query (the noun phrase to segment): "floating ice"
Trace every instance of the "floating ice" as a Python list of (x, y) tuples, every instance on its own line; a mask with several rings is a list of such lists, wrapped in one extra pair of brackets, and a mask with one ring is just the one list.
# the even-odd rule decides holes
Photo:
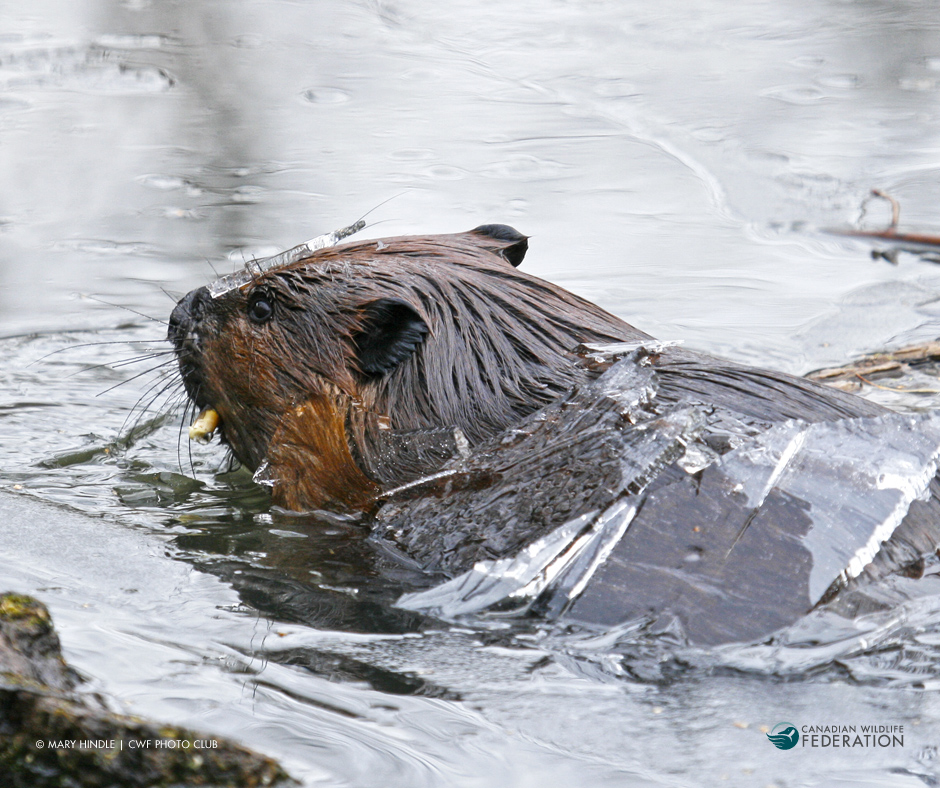
[[(740, 481), (752, 507), (759, 510), (771, 488), (806, 503), (813, 526), (802, 540), (814, 558), (809, 584), (809, 597), (815, 604), (833, 583), (857, 577), (905, 517), (912, 502), (926, 494), (928, 486), (936, 474), (940, 452), (940, 414), (930, 413), (913, 415), (893, 413), (878, 417), (805, 424), (791, 422), (774, 427), (751, 444), (723, 457), (721, 465), (730, 478)], [(759, 486), (762, 492), (755, 497), (753, 490)]]
[[(790, 624), (862, 572), (905, 519), (914, 501), (927, 498), (940, 460), (940, 413), (900, 414), (809, 423), (793, 420), (757, 429), (726, 409), (657, 399), (655, 370), (636, 362), (649, 348), (624, 347), (630, 358), (615, 363), (592, 384), (571, 396), (571, 407), (580, 406), (579, 437), (594, 429), (607, 445), (620, 447), (621, 471), (602, 478), (610, 496), (535, 537), (506, 557), (479, 561), (437, 588), (403, 597), (398, 604), (449, 618), (468, 614), (533, 612), (608, 627), (645, 617), (676, 618), (692, 641), (711, 643), (752, 640)], [(510, 531), (526, 508), (508, 502), (550, 493), (515, 474), (519, 461), (536, 449), (547, 455), (573, 438), (564, 419), (555, 428), (544, 414), (516, 428), (532, 437), (516, 442), (505, 457), (491, 447), (487, 456), (470, 460), (494, 469), (494, 486), (461, 496), (478, 495), (476, 509), (466, 499), (455, 508), (471, 506), (477, 521), (504, 511)], [(395, 519), (407, 532), (408, 514), (423, 516), (423, 509), (404, 509)], [(462, 520), (440, 520), (453, 540)], [(615, 423), (606, 416), (612, 405), (628, 419)], [(611, 356), (599, 353), (595, 361), (609, 361)], [(883, 570), (897, 569), (888, 559)], [(553, 505), (539, 497), (537, 506)]]
[(315, 251), (333, 246), (364, 228), (366, 221), (360, 220), (353, 224), (326, 234), (318, 236), (281, 253), (249, 262), (245, 269), (218, 279), (207, 286), (212, 298), (217, 298), (252, 281), (262, 273), (294, 263), (309, 257)]

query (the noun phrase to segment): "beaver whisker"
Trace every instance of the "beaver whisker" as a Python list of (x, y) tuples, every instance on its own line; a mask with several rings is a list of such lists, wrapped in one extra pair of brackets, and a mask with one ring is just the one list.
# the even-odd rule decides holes
[[(93, 370), (105, 368), (115, 369), (127, 366), (163, 356), (175, 354), (174, 350), (168, 350), (164, 351), (153, 351), (137, 356), (86, 366), (65, 376), (67, 379)], [(169, 363), (164, 361), (164, 363), (152, 369), (156, 369)]]
[(204, 262), (208, 265), (213, 273), (215, 279), (221, 278), (218, 271), (212, 262), (209, 258), (204, 258)]
[[(120, 432), (133, 432), (139, 425), (141, 421), (157, 400), (167, 392), (172, 391), (167, 398), (168, 402), (172, 396), (176, 396), (181, 399), (186, 393), (181, 379), (175, 376), (162, 377), (151, 384), (138, 398), (130, 409), (122, 424)], [(144, 401), (157, 388), (156, 392), (145, 404), (141, 405)], [(180, 386), (178, 391), (172, 392), (173, 386)]]
[(156, 366), (140, 372), (105, 389), (97, 393), (96, 397), (102, 396), (126, 384), (152, 373), (165, 369), (171, 368), (174, 360), (170, 359)]
[[(378, 209), (414, 190), (409, 188), (408, 188), (380, 202), (361, 215), (357, 221), (361, 221)], [(368, 224), (368, 226), (371, 227), (390, 220), (382, 220)]]
[[(177, 439), (177, 462), (181, 472), (185, 472), (182, 460), (182, 444), (184, 431), (188, 433), (190, 424), (195, 420), (198, 411), (198, 407), (194, 401), (190, 399), (181, 380), (177, 380), (182, 385), (173, 398), (167, 400), (167, 409), (171, 411), (182, 406)], [(187, 450), (191, 476), (195, 477), (196, 473), (192, 453), (191, 441), (187, 440)], [(228, 470), (232, 470), (232, 463), (228, 462)]]
[[(59, 348), (35, 359), (25, 365), (28, 367), (41, 362), (50, 357), (61, 353), (78, 349), (108, 345), (131, 345), (140, 344), (142, 340), (115, 340), (113, 341), (106, 341), (82, 343)], [(160, 338), (146, 341), (164, 343), (166, 339)], [(155, 352), (163, 352), (161, 351), (152, 351)]]
[(163, 293), (175, 303), (179, 300), (182, 296), (178, 294), (174, 294), (170, 292), (161, 286), (159, 289)]
[[(191, 475), (196, 476), (192, 452), (192, 441), (187, 439), (186, 444)], [(184, 410), (184, 416), (187, 416), (184, 421), (183, 426), (188, 422), (191, 424), (196, 415), (195, 403), (193, 406), (193, 412), (191, 416)], [(182, 435), (178, 434), (178, 443), (182, 439)]]
[[(182, 437), (184, 431), (195, 416), (196, 412), (196, 404), (191, 400), (187, 400), (183, 406), (177, 440), (177, 460), (179, 468), (183, 473), (182, 450)], [(191, 446), (187, 441), (187, 446), (190, 464), (190, 470), (193, 476), (195, 476), (195, 471), (192, 459)]]
[(161, 320), (123, 305), (112, 303), (97, 297), (85, 294), (82, 297), (105, 305), (124, 310), (153, 322), (168, 326), (168, 321)]

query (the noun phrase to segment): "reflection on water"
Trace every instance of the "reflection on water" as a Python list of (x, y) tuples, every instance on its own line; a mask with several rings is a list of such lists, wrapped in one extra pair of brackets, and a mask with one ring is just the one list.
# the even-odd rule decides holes
[[(905, 223), (937, 226), (940, 34), (932, 2), (679, 2), (430, 3), (418, 0), (313, 3), (119, 0), (18, 4), (0, 0), (0, 177), (0, 310), (5, 338), (0, 346), (0, 485), (62, 507), (5, 519), (0, 570), (9, 586), (35, 593), (51, 605), (71, 659), (130, 711), (233, 735), (283, 761), (308, 784), (527, 785), (544, 776), (559, 785), (807, 784), (828, 778), (907, 786), (936, 781), (932, 743), (938, 651), (937, 574), (885, 584), (882, 608), (856, 621), (815, 614), (769, 643), (696, 650), (634, 632), (560, 634), (532, 627), (464, 631), (390, 604), (432, 582), (375, 550), (355, 522), (292, 517), (269, 511), (264, 494), (217, 449), (182, 443), (175, 387), (163, 391), (159, 370), (111, 389), (166, 356), (123, 368), (118, 360), (159, 352), (173, 298), (242, 264), (350, 222), (381, 202), (364, 234), (456, 231), (499, 220), (533, 236), (526, 267), (590, 298), (658, 337), (796, 372), (842, 363), (857, 353), (934, 337), (940, 271), (905, 255), (897, 268), (870, 260), (864, 245), (815, 233), (815, 228), (850, 224), (873, 185), (901, 199)], [(777, 752), (760, 730), (783, 719), (805, 724), (904, 724), (904, 750)], [(75, 294), (85, 294), (153, 316), (156, 323)]]

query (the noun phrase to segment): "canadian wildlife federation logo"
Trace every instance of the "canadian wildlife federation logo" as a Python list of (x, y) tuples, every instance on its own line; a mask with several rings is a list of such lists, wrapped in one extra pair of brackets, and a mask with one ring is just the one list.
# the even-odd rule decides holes
[(767, 735), (768, 739), (779, 749), (784, 750), (788, 750), (796, 746), (800, 737), (798, 730), (792, 723), (786, 722), (779, 722)]

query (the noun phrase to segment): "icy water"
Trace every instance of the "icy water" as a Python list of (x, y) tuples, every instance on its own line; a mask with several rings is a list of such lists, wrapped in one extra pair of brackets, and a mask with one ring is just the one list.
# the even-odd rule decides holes
[[(903, 254), (897, 267), (870, 258), (868, 246), (819, 233), (821, 228), (888, 221), (884, 203), (862, 204), (874, 186), (901, 200), (903, 226), (940, 227), (940, 23), (934, 2), (686, 2), (308, 2), (0, 1), (0, 333), (0, 586), (36, 594), (53, 609), (68, 659), (122, 710), (233, 737), (276, 758), (308, 786), (936, 785), (940, 730), (940, 577), (885, 584), (908, 601), (854, 621), (814, 615), (768, 642), (694, 650), (627, 631), (594, 638), (539, 629), (449, 625), (393, 606), (399, 596), (429, 583), (378, 556), (353, 522), (315, 522), (274, 513), (244, 472), (230, 472), (218, 445), (190, 447), (180, 440), (181, 413), (160, 392), (159, 374), (136, 376), (166, 359), (122, 364), (157, 350), (175, 298), (250, 259), (348, 224), (374, 207), (364, 236), (461, 231), (487, 222), (508, 222), (532, 237), (526, 269), (581, 293), (657, 337), (796, 373), (843, 362), (857, 354), (938, 336), (940, 268)], [(801, 725), (903, 725), (903, 747), (776, 749), (764, 734), (783, 720)], [(892, 399), (909, 410), (937, 403), (938, 396), (912, 394)]]

